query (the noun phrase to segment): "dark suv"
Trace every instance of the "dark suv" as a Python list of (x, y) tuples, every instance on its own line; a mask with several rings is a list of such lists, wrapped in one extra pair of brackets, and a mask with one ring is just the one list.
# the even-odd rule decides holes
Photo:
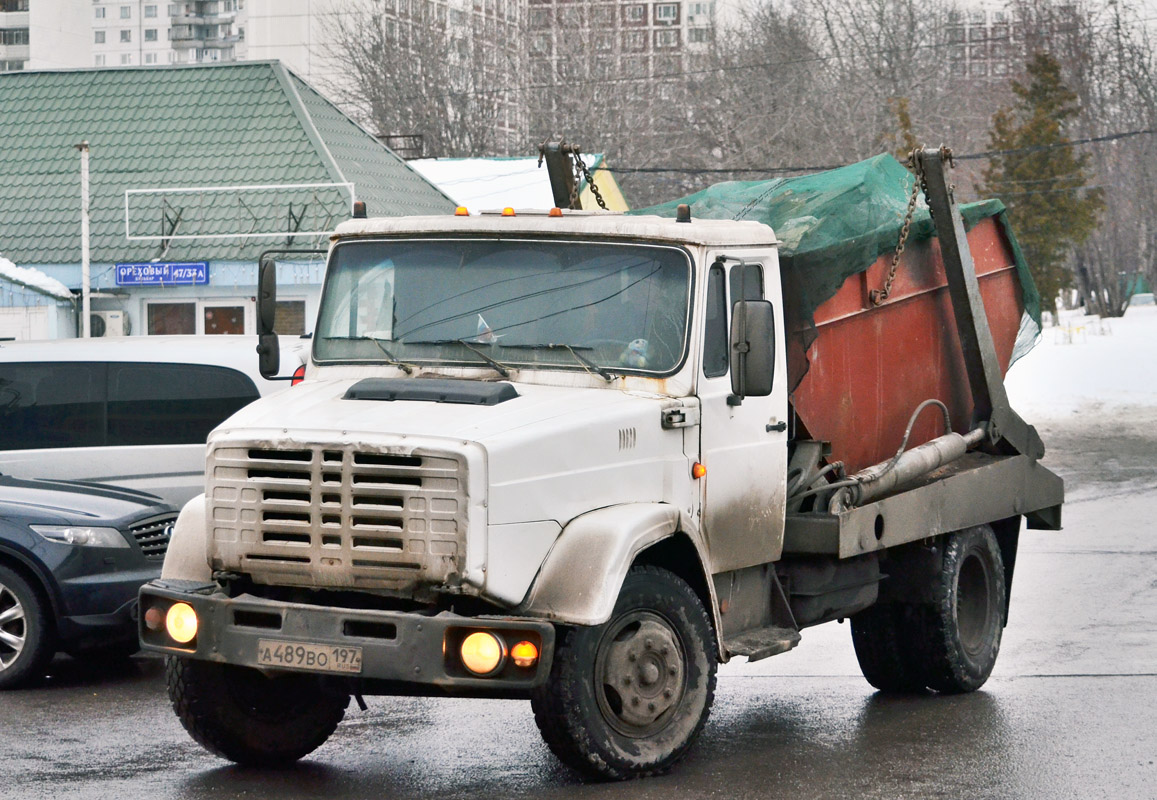
[(0, 475), (0, 690), (17, 686), (37, 677), (42, 667), (56, 652), (126, 654), (136, 650), (136, 598), (140, 585), (158, 576), (177, 514), (176, 509), (150, 494), (89, 483), (19, 479)]

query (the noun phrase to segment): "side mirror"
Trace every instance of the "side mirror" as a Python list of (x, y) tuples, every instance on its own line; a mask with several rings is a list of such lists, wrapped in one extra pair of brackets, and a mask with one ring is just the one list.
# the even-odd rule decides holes
[(730, 337), (732, 395), (728, 399), (729, 404), (738, 405), (747, 396), (759, 397), (771, 394), (774, 379), (775, 343), (774, 310), (771, 303), (766, 300), (747, 300), (734, 303)]
[(259, 263), (257, 314), (259, 341), (257, 352), (259, 356), (259, 369), (263, 377), (270, 379), (277, 375), (279, 368), (279, 350), (278, 337), (274, 330), (276, 311), (276, 263), (271, 254), (265, 254)]

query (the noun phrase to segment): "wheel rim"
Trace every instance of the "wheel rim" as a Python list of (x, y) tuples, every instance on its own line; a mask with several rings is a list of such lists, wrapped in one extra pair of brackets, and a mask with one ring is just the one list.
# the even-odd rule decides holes
[(27, 634), (25, 610), (16, 596), (7, 586), (0, 584), (0, 671), (8, 668), (21, 654), (24, 648)]
[(663, 617), (648, 611), (634, 611), (611, 622), (600, 643), (595, 663), (596, 695), (600, 710), (610, 726), (623, 735), (635, 738), (647, 737), (666, 727), (682, 700), (686, 690), (686, 652), (680, 637)]
[(990, 630), (992, 619), (991, 577), (987, 563), (976, 554), (967, 557), (961, 565), (958, 581), (957, 600), (957, 617), (960, 640), (965, 651), (971, 656), (979, 655), (990, 641)]

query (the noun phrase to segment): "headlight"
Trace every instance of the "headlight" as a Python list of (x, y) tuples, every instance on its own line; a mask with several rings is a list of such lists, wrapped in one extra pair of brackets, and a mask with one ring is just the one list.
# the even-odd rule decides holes
[(130, 545), (120, 531), (114, 528), (70, 525), (66, 526), (46, 525), (31, 525), (32, 529), (47, 540), (62, 543), (78, 546), (88, 546), (112, 548), (126, 548)]

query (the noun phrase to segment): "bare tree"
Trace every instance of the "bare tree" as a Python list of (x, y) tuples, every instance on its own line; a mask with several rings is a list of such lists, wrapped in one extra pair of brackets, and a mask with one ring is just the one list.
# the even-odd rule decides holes
[(419, 136), (426, 156), (502, 155), (511, 148), (518, 115), (518, 91), (510, 76), (519, 75), (518, 24), (490, 17), (479, 19), (451, 18), (445, 5), (423, 2), (413, 2), (407, 15), (389, 15), (373, 0), (349, 0), (324, 20), (327, 37), (334, 45), (328, 59), (348, 78), (335, 87), (338, 102), (350, 109), (380, 136)]

